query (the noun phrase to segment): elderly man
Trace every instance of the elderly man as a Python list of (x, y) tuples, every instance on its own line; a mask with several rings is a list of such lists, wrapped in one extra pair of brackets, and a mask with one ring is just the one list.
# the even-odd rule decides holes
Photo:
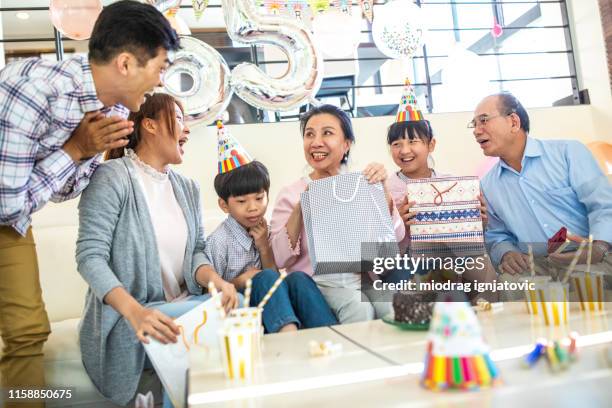
[[(583, 237), (593, 236), (592, 263), (596, 264), (605, 260), (608, 268), (612, 263), (611, 256), (606, 260), (612, 239), (612, 187), (585, 146), (576, 140), (539, 140), (529, 136), (529, 116), (517, 98), (507, 92), (488, 96), (480, 102), (469, 125), (473, 130), (475, 138), (486, 156), (500, 157), (499, 161), (482, 180), (483, 192), (488, 205), (489, 223), (485, 236), (492, 260), (501, 272), (513, 275), (529, 270), (528, 244), (533, 244), (536, 254), (545, 255), (547, 240), (564, 226), (574, 234)], [(569, 264), (575, 254), (574, 250), (560, 254), (552, 254), (547, 258), (557, 264)], [(578, 261), (585, 264), (587, 251), (583, 251)]]

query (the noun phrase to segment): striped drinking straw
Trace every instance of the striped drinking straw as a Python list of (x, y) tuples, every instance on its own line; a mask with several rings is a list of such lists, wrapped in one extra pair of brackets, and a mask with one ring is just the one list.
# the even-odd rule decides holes
[(277, 279), (269, 290), (258, 305), (257, 307), (261, 309), (262, 309), (269, 300), (270, 298), (277, 289), (279, 285), (280, 285), (287, 275), (285, 271), (281, 272), (279, 278)]

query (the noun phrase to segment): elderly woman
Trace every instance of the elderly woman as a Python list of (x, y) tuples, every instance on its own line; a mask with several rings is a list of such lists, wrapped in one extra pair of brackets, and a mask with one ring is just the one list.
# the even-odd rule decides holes
[(89, 285), (80, 331), (80, 344), (84, 366), (93, 382), (102, 394), (117, 404), (126, 405), (134, 398), (146, 360), (145, 351), (139, 341), (148, 343), (148, 335), (163, 343), (176, 342), (179, 330), (172, 320), (207, 299), (208, 295), (202, 295), (202, 288), (213, 282), (222, 292), (224, 306), (228, 309), (237, 306), (239, 301), (235, 288), (217, 275), (203, 253), (205, 243), (201, 218), (199, 189), (195, 182), (169, 169), (169, 165), (182, 163), (183, 147), (188, 140), (189, 128), (184, 124), (182, 106), (167, 94), (155, 94), (147, 98), (140, 111), (130, 116), (135, 126), (125, 150), (111, 151), (107, 158), (116, 158), (103, 163), (94, 175), (79, 204), (79, 231), (76, 254), (79, 272)]
[[(343, 110), (331, 105), (322, 105), (307, 112), (301, 119), (301, 128), (305, 160), (312, 169), (308, 175), (281, 189), (278, 195), (271, 221), (271, 240), (276, 262), (279, 268), (286, 268), (292, 270), (301, 270), (313, 276), (313, 269), (309, 257), (300, 201), (300, 196), (311, 181), (345, 173), (351, 147), (355, 140), (350, 119)], [(323, 295), (341, 323), (361, 321), (379, 318), (389, 312), (389, 303), (368, 302), (367, 294), (361, 291), (361, 277), (357, 274), (325, 274), (314, 278)], [(370, 183), (385, 182), (387, 174), (383, 165), (371, 162), (363, 171), (364, 176)], [(388, 211), (392, 214), (395, 234), (398, 241), (403, 239), (405, 231), (404, 225), (385, 187), (388, 205)]]

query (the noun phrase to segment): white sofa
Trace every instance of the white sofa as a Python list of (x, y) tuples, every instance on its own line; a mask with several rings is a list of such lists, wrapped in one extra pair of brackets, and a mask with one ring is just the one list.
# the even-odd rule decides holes
[[(33, 216), (34, 234), (36, 239), (43, 295), (52, 325), (52, 332), (45, 347), (45, 367), (49, 385), (57, 387), (68, 386), (75, 388), (76, 392), (70, 406), (113, 407), (95, 389), (83, 367), (77, 340), (77, 327), (82, 311), (87, 286), (77, 271), (74, 257), (78, 226), (77, 199), (60, 204), (49, 204)], [(271, 214), (276, 194), (281, 187), (295, 180), (306, 172), (299, 130), (297, 121), (272, 124), (229, 126), (230, 130), (253, 156), (268, 167), (271, 177), (270, 203), (267, 215)], [(186, 150), (185, 163), (178, 168), (181, 173), (198, 181), (201, 187), (205, 231), (209, 234), (225, 216), (217, 207), (217, 199), (212, 183), (216, 170), (216, 133), (214, 127), (199, 127), (193, 130)], [(457, 129), (464, 129), (466, 122), (472, 117), (470, 112), (446, 114), (444, 120), (431, 114), (432, 125), (437, 130), (438, 146), (434, 155), (437, 159), (437, 168), (441, 173), (470, 174), (484, 157), (475, 143), (470, 144), (469, 136), (462, 138), (456, 136)], [(352, 160), (356, 170), (372, 160), (384, 163), (389, 170), (394, 168), (385, 141), (386, 128), (394, 119), (390, 117), (354, 119), (357, 142), (351, 151)], [(540, 123), (557, 123), (544, 120), (547, 114), (558, 119), (558, 111), (552, 109), (536, 113)], [(551, 128), (543, 137), (558, 137), (559, 132)], [(152, 386), (153, 380), (148, 378), (142, 389)], [(584, 107), (573, 108), (583, 114)]]
[[(64, 388), (68, 387), (74, 390), (71, 400), (51, 402), (47, 406), (94, 407), (117, 407), (109, 402), (97, 391), (84, 369), (78, 344), (78, 324), (82, 312), (87, 286), (77, 272), (74, 256), (77, 233), (76, 216), (76, 200), (44, 211), (51, 213), (73, 214), (74, 218), (72, 225), (51, 225), (35, 227), (34, 232), (37, 248), (43, 296), (51, 323), (52, 332), (44, 348), (44, 357), (46, 378), (49, 387)], [(153, 373), (145, 373), (140, 390), (152, 390), (159, 396), (160, 386)], [(48, 214), (51, 220), (55, 218)]]

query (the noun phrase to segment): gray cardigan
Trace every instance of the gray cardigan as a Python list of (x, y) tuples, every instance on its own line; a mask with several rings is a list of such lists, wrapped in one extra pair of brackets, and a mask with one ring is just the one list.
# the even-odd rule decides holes
[[(79, 272), (89, 285), (84, 312), (80, 325), (79, 339), (83, 363), (87, 372), (100, 392), (117, 404), (125, 405), (134, 397), (145, 362), (145, 352), (128, 322), (116, 311), (101, 300), (112, 288), (123, 286), (142, 306), (165, 302), (162, 284), (160, 262), (152, 223), (144, 195), (135, 176), (135, 169), (131, 160), (125, 157), (103, 163), (95, 172), (79, 203), (79, 230), (76, 253)], [(205, 244), (201, 214), (199, 189), (196, 183), (170, 170), (169, 176), (177, 200), (184, 213), (188, 230), (183, 272), (188, 291), (193, 294), (202, 294), (202, 288), (195, 282), (195, 272), (200, 265), (208, 263), (203, 252)]]

